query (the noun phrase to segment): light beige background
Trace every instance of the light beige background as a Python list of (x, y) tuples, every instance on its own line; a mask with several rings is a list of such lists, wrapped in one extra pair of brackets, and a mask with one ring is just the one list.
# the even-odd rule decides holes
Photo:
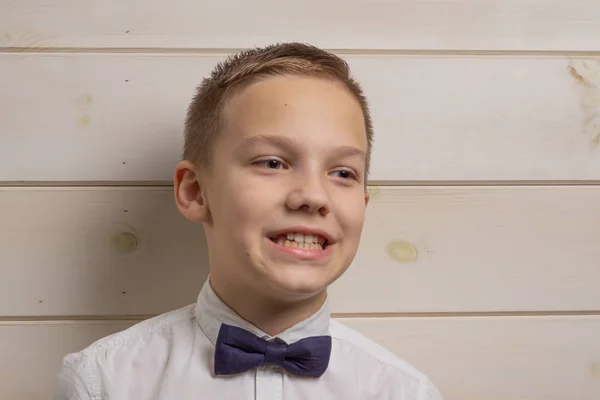
[(196, 85), (226, 54), (241, 48), (292, 40), (305, 41), (334, 51), (348, 60), (371, 102), (376, 134), (370, 188), (372, 196), (361, 246), (350, 271), (330, 289), (333, 316), (380, 343), (428, 374), (449, 400), (600, 400), (600, 2), (596, 0), (544, 0), (430, 1), (386, 0), (310, 1), (58, 0), (0, 1), (0, 399), (48, 399), (62, 357), (143, 319), (193, 302), (208, 272), (202, 230), (177, 214), (169, 181), (181, 150), (183, 117)]

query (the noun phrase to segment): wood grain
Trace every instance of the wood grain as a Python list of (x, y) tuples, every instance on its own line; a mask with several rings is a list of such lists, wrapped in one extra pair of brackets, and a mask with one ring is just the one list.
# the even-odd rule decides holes
[[(378, 181), (509, 181), (600, 180), (600, 84), (595, 77), (600, 66), (597, 61), (561, 58), (469, 58), (370, 56), (345, 56), (370, 99), (375, 128), (375, 141), (370, 180)], [(170, 182), (181, 153), (183, 121), (186, 109), (196, 86), (225, 55), (29, 55), (0, 55), (0, 81), (4, 89), (0, 93), (0, 182), (41, 181), (99, 181)]]
[(283, 3), (275, 0), (257, 0), (246, 2), (238, 0), (198, 1), (173, 0), (167, 3), (157, 0), (98, 0), (92, 1), (62, 0), (51, 5), (42, 0), (0, 2), (0, 46), (30, 48), (173, 48), (180, 49), (249, 47), (283, 41), (306, 41), (327, 48), (344, 49), (444, 50), (598, 51), (600, 4), (594, 0), (547, 0), (543, 2), (532, 0), (445, 1), (441, 0), (351, 1), (334, 0), (325, 2), (294, 0)]
[[(507, 400), (519, 399), (570, 400), (596, 400), (600, 389), (598, 366), (600, 362), (600, 317), (566, 317), (486, 317), (464, 318), (384, 318), (344, 319), (339, 321), (377, 342), (426, 373), (442, 392), (446, 400)], [(21, 323), (16, 321), (0, 323), (0, 397), (8, 399), (37, 400), (49, 397), (61, 360), (67, 353), (79, 351), (101, 337), (125, 329), (135, 322), (91, 321), (43, 323)]]
[(352, 268), (330, 288), (331, 308), (340, 321), (375, 340), (429, 375), (448, 400), (597, 400), (600, 392), (600, 98), (600, 2), (593, 0), (493, 0), (477, 2), (467, 0), (255, 1), (62, 0), (0, 1), (0, 398), (30, 400), (48, 398), (62, 357), (133, 324), (143, 316), (159, 314), (193, 302), (207, 274), (206, 245), (201, 228), (184, 219), (175, 208), (171, 187), (154, 186), (169, 184), (181, 152), (183, 117), (196, 85), (232, 50), (286, 41), (303, 41), (336, 51), (348, 61), (370, 100), (376, 135), (370, 180), (393, 186), (372, 186), (363, 239)]
[(14, 321), (12, 322), (0, 322), (0, 382), (0, 398), (10, 400), (39, 400), (51, 398), (52, 392), (62, 359), (66, 354), (78, 351), (86, 347), (96, 340), (131, 326), (135, 322), (113, 321), (84, 321), (73, 323), (25, 323)]
[(600, 377), (597, 372), (600, 355), (600, 317), (478, 317), (474, 318), (388, 319), (381, 320), (361, 319), (342, 320), (349, 326), (376, 341), (429, 375), (443, 393), (445, 400), (511, 400), (532, 399), (555, 400), (596, 400), (600, 391)]
[[(336, 313), (578, 311), (600, 310), (600, 247), (597, 242), (600, 235), (600, 186), (542, 187), (373, 187), (361, 244), (352, 266), (331, 288), (332, 311)], [(0, 191), (0, 281), (0, 316), (121, 315), (152, 315), (193, 302), (207, 274), (206, 247), (202, 230), (179, 214), (175, 207), (171, 188), (99, 188), (5, 188)]]

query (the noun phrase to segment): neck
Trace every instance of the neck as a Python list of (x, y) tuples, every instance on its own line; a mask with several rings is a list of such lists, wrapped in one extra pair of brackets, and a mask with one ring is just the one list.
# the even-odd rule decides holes
[(209, 283), (219, 298), (230, 308), (242, 318), (270, 336), (275, 336), (309, 317), (318, 311), (325, 302), (327, 295), (326, 290), (312, 297), (293, 301), (282, 301), (251, 289), (223, 282), (211, 275)]

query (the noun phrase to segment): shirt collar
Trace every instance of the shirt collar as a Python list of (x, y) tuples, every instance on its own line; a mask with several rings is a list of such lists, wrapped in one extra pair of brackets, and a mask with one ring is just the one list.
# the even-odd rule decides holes
[[(224, 303), (217, 295), (210, 284), (210, 276), (204, 284), (198, 296), (194, 311), (195, 317), (203, 331), (211, 342), (215, 345), (220, 328), (223, 323), (239, 327), (244, 329), (266, 340), (269, 340), (274, 338), (242, 318)], [(318, 311), (306, 319), (296, 324), (280, 334), (275, 336), (288, 344), (290, 344), (309, 336), (330, 335), (330, 319), (328, 303), (328, 297)]]

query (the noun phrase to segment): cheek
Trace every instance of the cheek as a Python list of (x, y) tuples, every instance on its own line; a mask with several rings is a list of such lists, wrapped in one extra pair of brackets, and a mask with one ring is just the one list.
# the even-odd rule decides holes
[(355, 238), (360, 236), (363, 227), (366, 210), (363, 197), (361, 199), (343, 202), (344, 206), (340, 209), (342, 216), (342, 222), (347, 235)]
[(228, 219), (233, 224), (242, 227), (257, 227), (260, 222), (264, 222), (267, 217), (272, 213), (273, 208), (269, 201), (272, 197), (268, 195), (268, 190), (262, 190), (254, 185), (245, 184), (231, 186), (229, 193), (225, 193), (227, 205), (226, 209), (229, 214)]

